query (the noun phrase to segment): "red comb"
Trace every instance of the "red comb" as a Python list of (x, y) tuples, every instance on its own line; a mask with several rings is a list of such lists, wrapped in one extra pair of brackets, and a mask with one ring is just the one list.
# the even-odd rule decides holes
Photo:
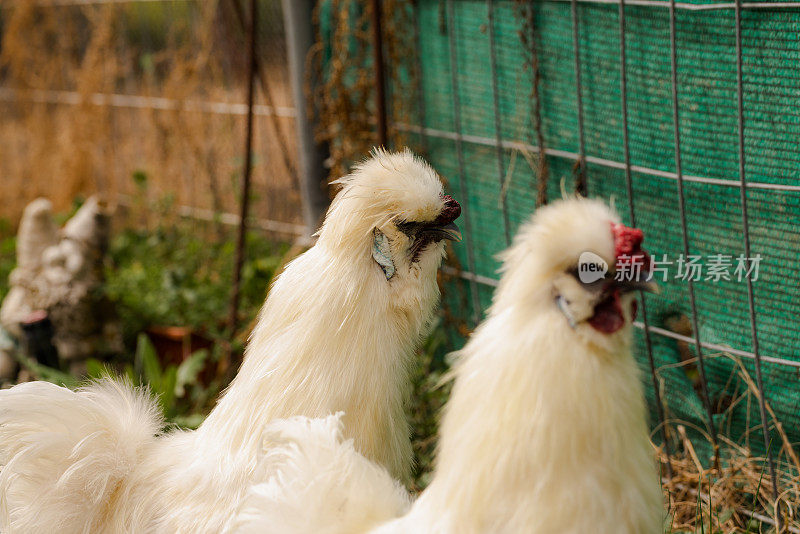
[(641, 246), (644, 239), (644, 235), (642, 230), (637, 228), (628, 227), (620, 223), (612, 223), (612, 230), (615, 242), (615, 256), (619, 262), (622, 257), (624, 262), (632, 261), (630, 258), (639, 256), (643, 257), (643, 267), (648, 270), (650, 266), (650, 256)]
[(461, 212), (461, 207), (459, 203), (449, 195), (445, 195), (442, 199), (444, 202), (444, 206), (438, 217), (435, 219), (434, 224), (443, 226), (451, 223), (459, 217)]

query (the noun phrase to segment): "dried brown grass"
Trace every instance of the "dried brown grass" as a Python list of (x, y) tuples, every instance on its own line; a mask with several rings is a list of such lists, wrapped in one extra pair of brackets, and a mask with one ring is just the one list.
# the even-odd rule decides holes
[[(752, 456), (746, 451), (739, 451), (730, 455), (718, 472), (715, 468), (703, 468), (691, 454), (684, 453), (672, 458), (673, 478), (663, 478), (663, 484), (668, 501), (670, 514), (666, 532), (722, 532), (726, 533), (767, 532), (774, 528), (776, 516), (774, 511), (770, 478), (765, 458)], [(800, 521), (797, 515), (797, 497), (800, 486), (794, 472), (779, 469), (782, 492), (779, 498), (784, 527), (781, 532), (800, 532)], [(659, 451), (664, 462), (663, 451)]]
[[(665, 532), (703, 532), (712, 533), (777, 532), (777, 516), (771, 476), (766, 456), (753, 455), (746, 438), (743, 443), (732, 440), (723, 432), (719, 434), (720, 452), (719, 467), (707, 467), (708, 462), (703, 462), (696, 450), (697, 442), (693, 443), (687, 435), (686, 427), (687, 423), (669, 419), (668, 405), (666, 409), (671, 444), (678, 444), (678, 453), (671, 456), (672, 477), (664, 476), (663, 485), (669, 504), (669, 515)], [(783, 528), (780, 532), (800, 533), (800, 459), (767, 400), (766, 407), (774, 442), (769, 447), (775, 458), (779, 492), (778, 501)], [(728, 411), (741, 402), (755, 406), (759, 400), (759, 393), (754, 380), (739, 358), (726, 353), (706, 356), (727, 358), (735, 363), (729, 386), (734, 395), (730, 400)], [(663, 467), (668, 460), (663, 447), (658, 447), (657, 452)], [(760, 422), (754, 423), (745, 435), (762, 431)], [(679, 365), (687, 367), (696, 363), (694, 359), (687, 359)], [(737, 381), (741, 388), (733, 387)]]
[[(307, 95), (313, 100), (318, 123), (317, 138), (328, 145), (330, 152), (330, 177), (337, 178), (347, 172), (353, 162), (360, 160), (377, 144), (377, 104), (375, 71), (373, 67), (371, 12), (371, 3), (355, 0), (332, 0), (329, 4), (319, 3), (315, 15), (318, 28), (329, 30), (329, 35), (317, 34), (317, 48), (309, 58), (317, 77), (314, 83), (314, 93)], [(391, 146), (402, 147), (408, 144), (405, 133), (394, 127), (396, 123), (410, 122), (409, 117), (419, 112), (418, 99), (413, 96), (418, 89), (420, 61), (415, 60), (418, 50), (414, 43), (414, 21), (411, 0), (382, 0), (382, 36), (387, 95), (388, 134)], [(323, 4), (328, 21), (326, 25), (319, 24)], [(327, 55), (323, 67), (323, 53)]]
[[(38, 6), (27, 0), (3, 7), (4, 27), (0, 60), (0, 114), (0, 217), (16, 222), (24, 206), (37, 195), (51, 198), (56, 210), (67, 210), (75, 197), (101, 192), (111, 201), (140, 192), (132, 175), (147, 176), (146, 197), (151, 204), (170, 197), (174, 203), (218, 211), (236, 211), (238, 184), (243, 164), (245, 116), (181, 109), (185, 103), (195, 101), (238, 103), (245, 100), (242, 62), (243, 34), (231, 12), (231, 0), (209, 0), (190, 4), (191, 12), (152, 12), (153, 6), (116, 4), (69, 7)], [(255, 129), (254, 197), (251, 211), (256, 217), (295, 223), (300, 222), (300, 200), (291, 164), (294, 160), (294, 118), (256, 116)], [(291, 107), (292, 103), (280, 32), (262, 33), (261, 58), (268, 95), (261, 91), (257, 104)], [(147, 109), (94, 104), (90, 98), (97, 93), (165, 98), (178, 102), (178, 109)], [(40, 102), (44, 92), (45, 100), (64, 96), (63, 91), (80, 94), (80, 104)], [(143, 17), (147, 36), (136, 36), (130, 26)], [(153, 30), (154, 21), (165, 26)]]

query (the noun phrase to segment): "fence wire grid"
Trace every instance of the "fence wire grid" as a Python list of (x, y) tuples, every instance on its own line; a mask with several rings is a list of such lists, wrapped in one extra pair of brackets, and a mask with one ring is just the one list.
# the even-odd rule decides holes
[[(716, 463), (734, 449), (765, 458), (766, 486), (775, 499), (800, 469), (795, 450), (800, 440), (800, 339), (798, 289), (800, 285), (800, 144), (800, 114), (795, 110), (800, 84), (795, 65), (800, 56), (800, 2), (682, 2), (654, 0), (548, 0), (531, 2), (488, 0), (419, 0), (383, 9), (385, 27), (402, 27), (410, 38), (385, 52), (390, 144), (417, 148), (449, 181), (449, 188), (464, 206), (464, 242), (455, 247), (455, 280), (445, 300), (446, 311), (474, 326), (490, 302), (498, 265), (495, 256), (540, 202), (561, 197), (559, 184), (613, 201), (625, 222), (645, 230), (646, 245), (655, 258), (722, 255), (751, 269), (758, 262), (758, 274), (716, 280), (669, 280), (662, 284), (662, 295), (644, 297), (636, 325), (635, 352), (645, 379), (654, 439), (668, 454), (680, 445), (679, 422), (706, 466)], [(326, 48), (335, 51), (342, 36), (322, 22), (321, 37)], [(322, 10), (358, 10), (345, 0), (322, 1)], [(369, 72), (369, 61), (359, 66)]]

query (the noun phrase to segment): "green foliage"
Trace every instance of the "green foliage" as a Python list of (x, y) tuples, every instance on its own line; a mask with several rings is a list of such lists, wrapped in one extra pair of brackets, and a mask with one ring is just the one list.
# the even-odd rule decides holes
[[(131, 345), (137, 333), (152, 325), (185, 325), (217, 337), (223, 334), (233, 272), (235, 246), (232, 240), (220, 242), (210, 242), (197, 232), (197, 228), (179, 224), (169, 227), (160, 227), (151, 233), (130, 229), (121, 232), (113, 239), (110, 248), (111, 261), (106, 273), (106, 294), (115, 303), (123, 321), (126, 338)], [(247, 235), (247, 257), (242, 270), (241, 312), (245, 319), (253, 318), (262, 303), (269, 283), (287, 246), (275, 244), (256, 233)]]
[(138, 169), (132, 173), (132, 178), (138, 189), (146, 189), (148, 177), (147, 174), (144, 170)]
[[(114, 303), (122, 324), (127, 350), (109, 362), (93, 359), (87, 360), (86, 369), (88, 378), (124, 375), (135, 385), (147, 385), (158, 398), (167, 420), (179, 426), (193, 428), (199, 425), (222, 386), (222, 377), (202, 375), (213, 368), (229, 337), (226, 327), (228, 304), (232, 287), (235, 245), (232, 233), (212, 232), (210, 226), (178, 220), (171, 224), (164, 223), (152, 231), (128, 229), (118, 232), (111, 240), (105, 274), (104, 294)], [(256, 233), (248, 233), (246, 241), (246, 256), (242, 271), (240, 317), (244, 325), (255, 317), (264, 299), (267, 288), (289, 245), (275, 243)], [(194, 352), (178, 365), (163, 363), (144, 331), (152, 325), (171, 326), (187, 326), (211, 339), (213, 343), (209, 349)], [(8, 275), (15, 266), (15, 238), (10, 224), (0, 219), (0, 299), (8, 292)], [(71, 387), (77, 387), (85, 377), (74, 376), (42, 365), (18, 352), (19, 363), (36, 378)], [(165, 196), (157, 204), (162, 220), (168, 222), (174, 201)], [(142, 191), (147, 188), (147, 175), (143, 170), (132, 175)], [(70, 214), (57, 217), (63, 223)], [(81, 205), (77, 200), (72, 213)]]
[(450, 383), (443, 383), (447, 367), (440, 356), (448, 344), (448, 337), (441, 319), (437, 319), (429, 336), (420, 350), (412, 375), (412, 395), (409, 414), (412, 433), (412, 444), (416, 459), (413, 484), (413, 490), (422, 490), (429, 484), (435, 449), (439, 414), (450, 394)]
[[(133, 364), (125, 364), (123, 374), (132, 385), (146, 386), (157, 399), (167, 420), (181, 427), (195, 428), (202, 422), (204, 415), (195, 401), (199, 398), (204, 399), (206, 395), (198, 395), (203, 386), (198, 380), (198, 375), (203, 369), (209, 357), (209, 353), (206, 349), (195, 352), (179, 365), (170, 364), (163, 367), (153, 346), (146, 334), (139, 333)], [(95, 359), (89, 359), (87, 363), (87, 375), (91, 379), (118, 375), (105, 364)]]
[[(127, 229), (120, 232), (112, 240), (109, 253), (111, 260), (106, 270), (105, 293), (115, 304), (121, 318), (127, 346), (135, 347), (132, 362), (125, 365), (125, 373), (134, 384), (147, 384), (158, 397), (166, 418), (178, 426), (193, 428), (199, 425), (221, 386), (221, 377), (214, 377), (209, 384), (202, 384), (201, 373), (219, 357), (230, 334), (226, 330), (227, 312), (232, 286), (235, 247), (232, 234), (226, 239), (210, 239), (203, 225), (179, 221), (169, 226), (159, 226), (153, 231)], [(245, 260), (242, 270), (240, 316), (245, 324), (254, 318), (263, 302), (267, 288), (288, 246), (275, 243), (254, 232), (247, 235)], [(143, 332), (152, 325), (170, 326), (175, 325), (188, 326), (218, 342), (209, 349), (194, 352), (179, 365), (162, 365), (150, 340)], [(158, 205), (162, 213), (169, 213), (171, 200), (165, 197)], [(97, 376), (101, 369), (94, 362), (89, 369), (90, 375)], [(146, 175), (142, 172), (141, 183), (146, 184)]]
[(5, 297), (9, 289), (8, 281), (9, 275), (16, 265), (16, 237), (12, 235), (6, 235), (0, 224), (0, 300)]
[(191, 385), (197, 384), (199, 375), (204, 368), (209, 356), (209, 351), (202, 349), (192, 354), (177, 367), (174, 389), (174, 395), (179, 398), (183, 398), (187, 392), (187, 388)]
[(71, 388), (77, 387), (80, 383), (80, 378), (64, 372), (59, 369), (52, 368), (41, 364), (29, 357), (22, 351), (14, 351), (13, 354), (20, 366), (26, 368), (37, 380), (42, 380), (66, 387)]
[[(198, 25), (202, 23), (202, 11), (192, 2), (172, 2), (149, 2), (131, 3), (123, 7), (121, 12), (120, 29), (126, 43), (130, 46), (138, 48), (142, 53), (140, 57), (140, 68), (146, 73), (151, 73), (154, 56), (178, 43), (190, 43), (196, 39)], [(260, 0), (258, 8), (259, 17), (258, 26), (260, 36), (274, 39), (280, 37), (283, 25), (280, 0)], [(244, 31), (237, 23), (231, 30), (243, 39)], [(237, 0), (243, 7), (247, 13), (247, 3)], [(231, 9), (230, 4), (219, 9)]]
[(152, 2), (150, 3), (132, 3), (125, 6), (122, 12), (121, 25), (122, 34), (129, 45), (139, 47), (142, 51), (150, 54), (164, 50), (169, 43), (170, 37), (178, 42), (185, 42), (192, 36), (191, 25), (196, 14), (196, 10), (192, 4), (187, 2)]

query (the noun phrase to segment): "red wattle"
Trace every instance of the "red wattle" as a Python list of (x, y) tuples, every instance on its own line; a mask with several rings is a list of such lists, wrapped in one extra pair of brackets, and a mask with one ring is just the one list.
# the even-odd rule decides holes
[[(650, 256), (642, 247), (644, 236), (642, 230), (625, 226), (619, 223), (610, 223), (614, 239), (616, 265), (631, 263), (635, 261), (641, 265), (641, 274), (648, 273), (652, 268), (652, 262)], [(603, 300), (595, 306), (594, 314), (588, 321), (593, 328), (602, 333), (610, 334), (619, 330), (624, 326), (625, 322), (621, 301), (621, 293), (618, 288), (612, 292)], [(638, 303), (634, 300), (631, 305), (631, 320), (635, 319), (638, 309)]]

